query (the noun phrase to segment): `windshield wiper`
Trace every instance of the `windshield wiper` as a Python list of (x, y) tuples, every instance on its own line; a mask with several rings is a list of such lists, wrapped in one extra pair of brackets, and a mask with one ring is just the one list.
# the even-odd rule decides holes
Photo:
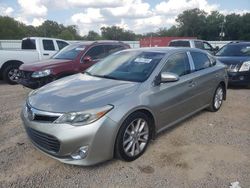
[(91, 73), (87, 71), (86, 71), (82, 73), (85, 73), (91, 76), (103, 78), (112, 79), (116, 80), (120, 80), (120, 79), (112, 76), (106, 75), (96, 75)]
[(103, 76), (99, 76), (101, 77), (109, 79), (120, 80), (117, 78), (112, 76), (106, 75), (101, 75)]

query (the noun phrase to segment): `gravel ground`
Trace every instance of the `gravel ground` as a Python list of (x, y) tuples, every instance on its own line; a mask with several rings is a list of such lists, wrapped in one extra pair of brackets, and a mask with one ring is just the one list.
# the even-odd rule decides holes
[(203, 111), (180, 124), (160, 134), (155, 140), (151, 142), (145, 154), (134, 162), (127, 163), (115, 159), (96, 166), (88, 167), (81, 167), (63, 164), (46, 156), (34, 148), (26, 136), (19, 116), (21, 106), (29, 90), (17, 85), (13, 86), (0, 82), (0, 187), (80, 187), (155, 187), (216, 188), (229, 187), (230, 182), (239, 181), (242, 188), (250, 188), (250, 91), (246, 89), (229, 89), (227, 100), (219, 112), (214, 113)]

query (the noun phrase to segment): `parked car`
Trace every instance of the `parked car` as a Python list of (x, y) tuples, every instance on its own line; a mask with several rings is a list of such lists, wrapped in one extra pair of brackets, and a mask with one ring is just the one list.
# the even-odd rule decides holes
[(133, 161), (143, 154), (151, 138), (167, 128), (206, 108), (214, 112), (220, 109), (222, 102), (226, 99), (227, 77), (226, 66), (204, 51), (198, 49), (176, 48), (145, 48), (124, 50), (111, 55), (88, 69), (85, 73), (81, 73), (58, 80), (30, 93), (23, 107), (21, 115), (26, 132), (35, 146), (52, 157), (62, 162), (77, 165), (91, 165), (111, 159), (115, 156), (126, 161)]
[(70, 75), (77, 73), (82, 72), (91, 66), (105, 57), (117, 51), (123, 50), (129, 48), (129, 45), (121, 42), (111, 41), (101, 41), (97, 42), (83, 42), (69, 45), (50, 59), (31, 64), (25, 65), (20, 66), (20, 71), (21, 77), (18, 82), (23, 85), (29, 88), (34, 89), (38, 88), (54, 80)]
[(219, 50), (219, 48), (217, 45), (216, 48), (213, 48), (211, 44), (208, 42), (203, 40), (193, 39), (178, 39), (170, 41), (169, 46), (176, 47), (185, 47), (196, 48), (208, 51), (209, 53), (214, 54)]
[(219, 60), (226, 65), (227, 65), (228, 69), (227, 67), (229, 78), (229, 84), (231, 85), (235, 85), (246, 86), (250, 87), (250, 42), (231, 42), (220, 49), (216, 54), (217, 59)]
[(13, 50), (15, 49), (9, 50), (0, 49), (0, 77), (4, 79), (7, 83), (12, 84), (16, 84), (18, 79), (20, 75), (19, 70), (20, 65), (25, 64), (30, 64), (34, 62), (39, 60), (48, 59), (51, 57), (60, 50), (69, 44), (69, 43), (65, 41), (60, 39), (48, 38), (35, 37), (31, 37), (29, 38), (25, 38), (22, 40), (21, 49), (19, 50)]

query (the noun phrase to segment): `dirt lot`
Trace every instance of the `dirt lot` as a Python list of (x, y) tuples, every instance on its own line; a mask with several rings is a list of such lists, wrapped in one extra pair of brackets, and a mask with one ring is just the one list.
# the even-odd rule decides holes
[(156, 187), (215, 188), (229, 187), (230, 182), (239, 181), (242, 188), (250, 188), (250, 89), (229, 89), (227, 101), (223, 105), (222, 109), (216, 113), (204, 111), (200, 113), (158, 136), (155, 140), (151, 142), (147, 151), (142, 157), (135, 161), (130, 163), (114, 160), (92, 167), (80, 167), (63, 164), (46, 156), (34, 148), (26, 136), (19, 116), (20, 112), (20, 108), (29, 91), (19, 86), (11, 86), (0, 82), (0, 187), (6, 188), (7, 187)]

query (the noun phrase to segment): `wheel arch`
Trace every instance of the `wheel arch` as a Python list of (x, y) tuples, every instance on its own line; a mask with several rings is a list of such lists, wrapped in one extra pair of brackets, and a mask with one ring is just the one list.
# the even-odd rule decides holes
[(226, 100), (227, 92), (227, 90), (226, 85), (224, 81), (222, 81), (218, 84), (222, 86), (224, 93), (223, 100)]
[(23, 64), (23, 62), (18, 60), (10, 60), (6, 61), (1, 67), (0, 70), (0, 74), (2, 77), (2, 74), (5, 68), (9, 66), (10, 65), (18, 65), (19, 66)]
[(151, 120), (152, 132), (151, 139), (154, 139), (156, 135), (156, 124), (155, 117), (152, 111), (147, 108), (143, 107), (138, 107), (140, 108), (137, 108), (131, 111), (127, 114), (124, 117), (121, 122), (115, 137), (115, 141), (113, 147), (113, 156), (114, 158), (116, 154), (115, 149), (116, 149), (115, 147), (117, 140), (118, 134), (124, 121), (131, 115), (137, 112), (139, 112), (143, 113)]

